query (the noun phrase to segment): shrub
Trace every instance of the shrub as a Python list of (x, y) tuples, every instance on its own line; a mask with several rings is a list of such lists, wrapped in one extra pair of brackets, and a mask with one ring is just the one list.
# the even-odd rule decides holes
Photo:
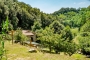
[(82, 53), (86, 55), (90, 55), (90, 36), (85, 36), (83, 37), (82, 36), (78, 37), (78, 38), (81, 50)]
[(22, 35), (22, 30), (21, 29), (17, 29), (14, 35), (15, 37), (15, 41), (16, 43), (21, 42), (19, 43), (24, 44), (22, 43), (30, 38), (26, 37), (23, 33)]
[(70, 56), (75, 53), (78, 49), (78, 45), (76, 45), (76, 44), (72, 42), (73, 43), (69, 42), (65, 42), (65, 44), (66, 44), (64, 48), (66, 53), (68, 53)]
[(62, 41), (64, 40), (60, 41), (58, 41), (60, 42), (54, 45), (54, 49), (56, 53), (60, 52), (64, 52), (69, 54), (70, 56), (75, 53), (78, 49), (78, 45), (72, 42)]

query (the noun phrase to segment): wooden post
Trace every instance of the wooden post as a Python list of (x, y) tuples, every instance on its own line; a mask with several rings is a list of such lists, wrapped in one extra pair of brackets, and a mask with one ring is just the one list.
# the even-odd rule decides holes
[(11, 32), (12, 38), (12, 45), (13, 43), (13, 31), (14, 33), (13, 29)]

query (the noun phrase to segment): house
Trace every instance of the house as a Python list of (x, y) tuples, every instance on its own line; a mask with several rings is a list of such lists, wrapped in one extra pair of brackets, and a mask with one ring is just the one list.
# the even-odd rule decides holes
[(28, 37), (30, 37), (30, 40), (34, 42), (36, 41), (36, 37), (35, 33), (34, 33), (29, 30), (22, 30), (22, 33)]
[(28, 30), (22, 30), (22, 33), (28, 37), (30, 37), (30, 40), (29, 41), (25, 41), (25, 44), (29, 45), (31, 47), (29, 51), (30, 52), (36, 51), (35, 52), (37, 51), (37, 47), (41, 45), (40, 44), (36, 42), (36, 34)]

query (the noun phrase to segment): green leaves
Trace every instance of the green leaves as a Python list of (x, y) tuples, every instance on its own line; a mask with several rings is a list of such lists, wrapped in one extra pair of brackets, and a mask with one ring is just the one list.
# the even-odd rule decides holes
[(39, 30), (41, 29), (41, 24), (37, 21), (33, 23), (35, 24), (32, 26), (32, 31), (36, 32), (34, 31)]
[(5, 48), (4, 43), (5, 35), (7, 34), (8, 30), (9, 23), (8, 16), (7, 17), (5, 23), (3, 20), (2, 27), (2, 32), (1, 30), (2, 34), (0, 36), (0, 55), (1, 59), (0, 57), (1, 60), (4, 53), (5, 55), (4, 51), (5, 52), (4, 46)]
[(3, 52), (3, 48), (1, 46), (0, 49), (0, 56), (2, 56), (4, 51)]
[[(88, 54), (90, 53), (90, 32), (86, 33), (81, 33), (83, 34), (85, 34), (78, 37), (80, 47), (82, 51), (81, 50), (82, 53), (87, 55)], [(86, 34), (87, 34), (87, 35), (86, 36)]]
[(23, 34), (21, 29), (19, 28), (18, 28), (15, 33), (14, 36), (16, 38), (14, 38), (16, 42), (18, 42), (22, 43), (27, 40), (28, 40), (30, 39)]
[(56, 33), (60, 34), (64, 28), (64, 26), (63, 25), (58, 22), (60, 21), (54, 21), (50, 26), (51, 29), (54, 29), (54, 33)]
[(90, 32), (90, 21), (89, 20), (81, 27), (81, 31), (84, 32)]
[(9, 29), (8, 25), (9, 27), (9, 21), (7, 16), (5, 23), (3, 20), (2, 27), (2, 32), (4, 35), (7, 31), (8, 33), (8, 27)]
[(65, 38), (63, 39), (70, 42), (71, 40), (72, 42), (73, 36), (71, 30), (69, 26), (66, 26), (63, 31), (62, 34), (62, 38)]

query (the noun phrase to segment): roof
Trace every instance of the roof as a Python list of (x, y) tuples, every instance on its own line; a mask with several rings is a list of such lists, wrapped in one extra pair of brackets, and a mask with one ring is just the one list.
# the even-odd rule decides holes
[(25, 35), (31, 35), (29, 36), (34, 35), (31, 31), (27, 30), (22, 30), (22, 33)]

